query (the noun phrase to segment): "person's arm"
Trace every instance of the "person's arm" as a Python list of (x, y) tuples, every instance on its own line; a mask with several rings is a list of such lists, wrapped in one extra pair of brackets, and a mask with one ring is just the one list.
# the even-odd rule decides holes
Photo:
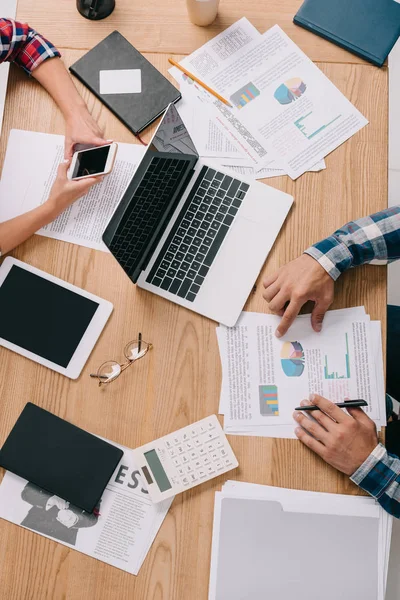
[(52, 60), (44, 62), (37, 68), (33, 71), (32, 76), (43, 86), (56, 102), (64, 116), (66, 126), (65, 145), (65, 158), (71, 158), (73, 154), (74, 145), (78, 143), (90, 146), (97, 146), (113, 141), (104, 139), (103, 133), (96, 122), (90, 114), (85, 103), (79, 94), (70, 76), (64, 66), (60, 58), (56, 58)]
[(372, 452), (358, 470), (354, 472), (350, 478), (352, 481), (375, 498), (386, 511), (397, 518), (400, 518), (400, 461), (399, 457), (388, 453), (383, 445), (379, 444)]
[(263, 294), (272, 312), (283, 317), (276, 331), (277, 338), (283, 336), (294, 321), (303, 305), (310, 300), (315, 303), (311, 318), (312, 328), (320, 332), (324, 315), (333, 301), (334, 293), (334, 281), (347, 269), (366, 263), (383, 265), (400, 258), (400, 205), (349, 223), (327, 238), (308, 248), (302, 256), (292, 261), (264, 280), (265, 290)]
[(32, 71), (49, 58), (60, 57), (60, 53), (49, 41), (27, 25), (10, 19), (0, 18), (0, 62), (8, 61), (13, 62), (21, 67), (30, 75)]
[(338, 470), (348, 475), (351, 480), (375, 498), (385, 510), (394, 516), (400, 519), (400, 461), (397, 457), (390, 455), (382, 445), (378, 443), (375, 424), (364, 412), (361, 408), (347, 408), (348, 414), (328, 400), (317, 395), (311, 395), (309, 401), (300, 402), (302, 406), (312, 404), (316, 405), (321, 409), (312, 412), (313, 420), (297, 410), (293, 416), (299, 426), (295, 430), (295, 434), (302, 443), (315, 452), (329, 464)]
[(21, 23), (8, 19), (0, 19), (0, 62), (8, 61), (13, 62), (21, 67), (44, 87), (56, 102), (63, 114), (66, 124), (65, 149), (65, 158), (72, 158), (73, 148), (76, 143), (95, 146), (106, 143), (101, 130), (90, 114), (61, 60), (59, 51), (54, 47), (52, 43), (26, 24)]
[(317, 260), (334, 281), (344, 272), (350, 268), (364, 264), (384, 265), (400, 258), (400, 205), (348, 223), (329, 237), (315, 244), (306, 250), (305, 253)]
[(45, 225), (52, 221), (65, 209), (76, 200), (85, 195), (94, 184), (99, 182), (102, 178), (90, 177), (85, 179), (74, 181), (67, 179), (67, 172), (69, 165), (69, 161), (65, 161), (59, 165), (57, 177), (54, 183), (47, 201), (38, 207), (24, 214), (4, 222), (0, 224), (0, 255), (7, 253), (24, 241)]

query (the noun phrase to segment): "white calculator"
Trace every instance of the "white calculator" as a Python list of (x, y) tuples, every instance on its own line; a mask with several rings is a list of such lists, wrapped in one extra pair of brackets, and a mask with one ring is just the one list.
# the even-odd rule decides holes
[(232, 469), (238, 467), (238, 462), (227, 440), (216, 415), (212, 415), (193, 424), (133, 450), (135, 461), (142, 473), (148, 485), (149, 494), (153, 502), (159, 502), (169, 497), (198, 485)]

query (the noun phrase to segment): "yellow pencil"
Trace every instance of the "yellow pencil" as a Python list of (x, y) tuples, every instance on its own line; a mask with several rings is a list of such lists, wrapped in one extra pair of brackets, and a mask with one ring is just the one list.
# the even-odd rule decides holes
[(169, 63), (178, 68), (189, 77), (222, 102), (227, 106), (232, 108), (232, 105), (224, 98), (206, 84), (199, 79), (191, 73), (185, 68), (171, 58), (169, 58)]

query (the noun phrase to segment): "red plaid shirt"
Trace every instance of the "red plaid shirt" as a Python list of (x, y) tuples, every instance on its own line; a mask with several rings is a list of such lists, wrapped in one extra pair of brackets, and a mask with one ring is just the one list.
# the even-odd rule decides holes
[(0, 63), (6, 61), (10, 61), (14, 62), (20, 66), (29, 74), (43, 62), (49, 58), (57, 57), (61, 56), (57, 49), (47, 40), (26, 24), (19, 23), (13, 20), (0, 18)]

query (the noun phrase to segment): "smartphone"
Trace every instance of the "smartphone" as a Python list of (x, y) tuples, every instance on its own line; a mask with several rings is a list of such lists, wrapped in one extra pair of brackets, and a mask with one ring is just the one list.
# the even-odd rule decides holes
[(117, 143), (113, 142), (113, 143), (82, 150), (75, 152), (72, 158), (71, 164), (67, 174), (68, 178), (73, 180), (96, 176), (104, 175), (110, 173), (113, 167), (117, 151)]

